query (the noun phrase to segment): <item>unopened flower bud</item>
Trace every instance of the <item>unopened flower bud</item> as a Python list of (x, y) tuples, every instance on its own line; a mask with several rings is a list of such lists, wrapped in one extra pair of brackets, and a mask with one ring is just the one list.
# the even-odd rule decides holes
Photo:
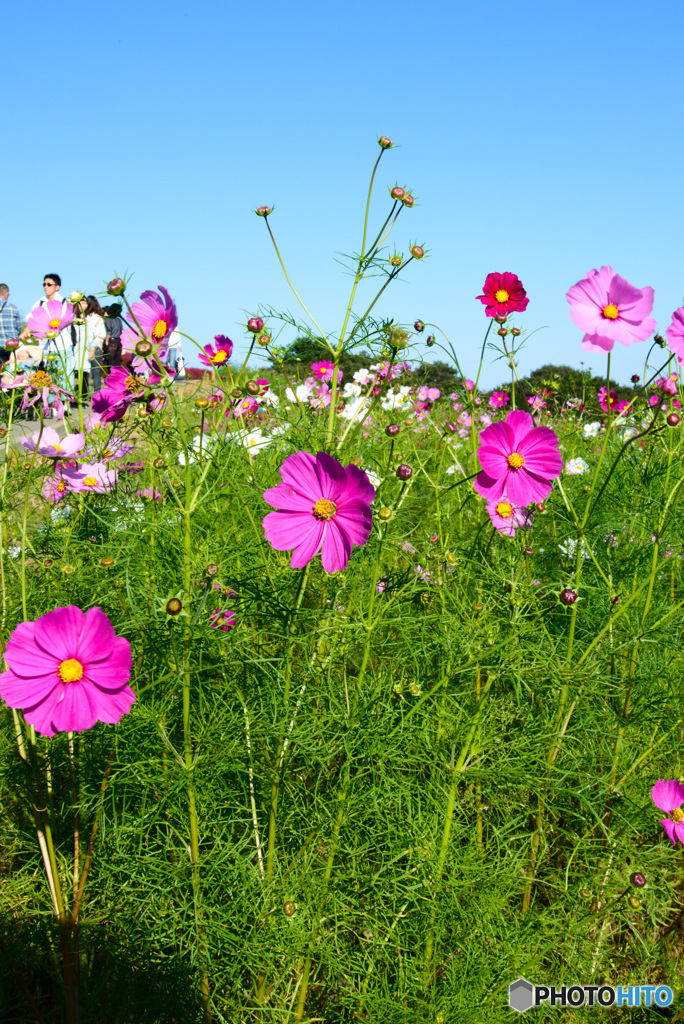
[(495, 322), (501, 324), (503, 324), (507, 322), (508, 318), (507, 316), (499, 316), (495, 317)]
[(137, 414), (138, 418), (143, 419), (150, 417), (153, 415), (151, 408), (145, 405), (138, 407)]
[(630, 896), (627, 901), (631, 909), (636, 910), (640, 909), (642, 905), (641, 901), (635, 896)]
[(666, 422), (670, 427), (674, 427), (678, 426), (681, 420), (680, 416), (675, 412), (668, 414)]
[(7, 429), (3, 427), (0, 427), (0, 437), (5, 437), (7, 434)]
[(439, 538), (438, 534), (432, 534), (429, 538), (430, 543), (438, 543), (439, 539)]
[(240, 388), (236, 388), (232, 389), (231, 393), (231, 397), (235, 399), (243, 398), (243, 392)]
[(53, 560), (49, 558), (46, 558), (43, 563), (44, 567), (49, 568), (53, 566)]
[(399, 424), (395, 423), (392, 423), (386, 426), (385, 431), (386, 435), (390, 437), (395, 437), (399, 434), (401, 429)]
[(630, 379), (631, 379), (631, 382), (637, 384), (640, 380), (640, 375), (638, 374), (633, 374)]
[(168, 419), (164, 419), (163, 421), (162, 419), (162, 427), (166, 428), (167, 429), (172, 427), (173, 426), (173, 422), (172, 421)]
[(573, 605), (577, 600), (578, 596), (576, 592), (568, 588), (566, 588), (561, 592), (560, 597), (561, 602), (567, 606)]
[(473, 612), (474, 611), (478, 613), (483, 611), (484, 607), (481, 603), (477, 602), (472, 605)]
[(444, 427), (446, 432), (452, 434), (456, 434), (458, 430), (457, 425), (450, 421), (445, 421)]
[(416, 332), (420, 332), (424, 331), (425, 326), (423, 321), (421, 320), (416, 320), (414, 323), (414, 329)]
[(405, 207), (411, 207), (415, 204), (415, 199), (410, 193), (406, 193), (402, 198), (402, 202)]
[(425, 254), (425, 250), (421, 246), (417, 245), (413, 245), (410, 249), (411, 255), (416, 259), (422, 259)]
[(65, 565), (62, 569), (63, 574), (67, 575), (71, 575), (74, 571), (74, 567), (69, 565)]
[(611, 604), (615, 605), (619, 605), (621, 603), (621, 599), (619, 595), (615, 595), (611, 597)]
[(125, 282), (121, 278), (117, 277), (108, 282), (107, 291), (110, 295), (117, 296), (122, 295), (125, 290)]
[(215, 576), (218, 572), (218, 567), (215, 563), (211, 563), (207, 565), (207, 566), (205, 571), (207, 575), (211, 576)]
[(388, 149), (393, 147), (393, 141), (386, 136), (381, 136), (378, 140), (379, 145), (383, 150)]
[(253, 333), (257, 333), (261, 331), (264, 325), (264, 320), (260, 317), (253, 317), (248, 320), (247, 327), (248, 330)]
[(172, 598), (167, 602), (166, 607), (166, 611), (168, 615), (174, 616), (179, 614), (182, 610), (183, 606), (181, 600), (178, 598)]
[(402, 265), (403, 259), (400, 254), (395, 253), (389, 259), (389, 263), (394, 267), (398, 267)]
[(22, 343), (19, 339), (9, 339), (2, 344), (4, 348), (10, 351), (16, 351), (20, 347)]
[(478, 408), (482, 406), (482, 400), (479, 396), (475, 396), (472, 400), (473, 401), (473, 405)]
[(84, 293), (80, 291), (73, 291), (70, 293), (69, 300), (73, 305), (75, 305), (82, 301), (85, 297)]
[(396, 473), (398, 478), (403, 481), (408, 481), (412, 477), (413, 473), (412, 467), (406, 464), (402, 463), (397, 468)]
[(199, 409), (206, 409), (210, 403), (208, 398), (204, 397), (201, 397), (196, 399), (195, 403), (195, 407)]
[(654, 342), (662, 348), (666, 348), (666, 342), (664, 338), (659, 334), (654, 334)]
[(516, 337), (520, 336), (521, 332), (522, 331), (518, 328), (515, 327), (511, 328), (511, 333)]
[(457, 565), (457, 558), (455, 554), (451, 551), (447, 551), (445, 557), (447, 562), (451, 565)]
[(272, 208), (268, 206), (262, 206), (256, 209), (256, 214), (262, 217), (266, 217), (272, 212)]
[(266, 347), (271, 343), (271, 336), (267, 333), (264, 332), (257, 336), (256, 340), (259, 345)]
[(502, 327), (497, 330), (497, 334), (502, 337), (506, 337), (509, 333), (508, 329)]
[(633, 886), (637, 888), (643, 888), (646, 884), (646, 878), (642, 872), (635, 872), (630, 875), (630, 881)]
[(531, 547), (525, 547), (523, 550), (526, 555), (530, 556), (534, 554), (534, 549)]
[(110, 557), (106, 557), (102, 559), (100, 563), (103, 568), (111, 568), (115, 563), (114, 558)]
[(431, 335), (426, 339), (426, 343), (427, 347), (431, 347), (434, 345), (435, 341), (435, 336)]
[(536, 506), (539, 513), (544, 513), (546, 510), (546, 506), (544, 502), (539, 502)]
[(247, 393), (253, 396), (259, 395), (261, 390), (260, 386), (257, 382), (253, 380), (248, 380), (245, 386), (245, 389)]
[(283, 906), (283, 912), (285, 916), (292, 917), (296, 912), (296, 904), (292, 901), (286, 901)]
[(156, 469), (160, 469), (164, 468), (166, 464), (164, 458), (159, 457), (154, 460), (153, 465)]
[(390, 190), (390, 194), (393, 199), (398, 200), (402, 200), (405, 194), (405, 190), (399, 186), (395, 186)]
[(381, 520), (388, 521), (392, 516), (392, 509), (386, 506), (384, 506), (379, 510), (378, 515)]
[(147, 357), (153, 352), (153, 344), (148, 339), (142, 339), (136, 343), (135, 349), (136, 354), (142, 357)]

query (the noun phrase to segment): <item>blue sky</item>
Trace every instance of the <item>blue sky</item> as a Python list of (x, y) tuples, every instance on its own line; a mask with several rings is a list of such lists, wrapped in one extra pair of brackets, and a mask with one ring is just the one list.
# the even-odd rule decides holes
[[(245, 318), (262, 304), (299, 313), (254, 207), (275, 205), (271, 221), (292, 278), (320, 323), (333, 334), (339, 328), (351, 282), (334, 258), (360, 246), (364, 197), (381, 133), (399, 144), (382, 159), (374, 215), (385, 218), (387, 185), (408, 184), (420, 201), (400, 216), (392, 243), (405, 254), (414, 240), (430, 249), (429, 259), (413, 265), (377, 306), (378, 314), (411, 324), (418, 317), (439, 324), (454, 341), (465, 371), (474, 371), (486, 322), (477, 296), (489, 270), (513, 270), (526, 286), (531, 303), (517, 323), (535, 333), (520, 357), (524, 373), (548, 362), (604, 368), (604, 358), (583, 352), (563, 294), (590, 269), (608, 263), (635, 285), (655, 287), (655, 315), (663, 332), (684, 297), (682, 246), (682, 38), (684, 6), (676, 0), (646, 6), (632, 2), (529, 2), (505, 5), (446, 3), (247, 4), (119, 2), (106, 5), (67, 3), (52, 9), (28, 1), (3, 12), (3, 247), (0, 274), (23, 312), (40, 296), (43, 273), (58, 271), (67, 290), (98, 291), (114, 273), (130, 272), (135, 292), (164, 283), (178, 301), (182, 329), (203, 343), (224, 332), (246, 352)], [(648, 343), (615, 353), (613, 364), (619, 380), (641, 370)], [(507, 377), (501, 362), (487, 370), (482, 380), (490, 386)], [(432, 355), (419, 343), (413, 358)]]

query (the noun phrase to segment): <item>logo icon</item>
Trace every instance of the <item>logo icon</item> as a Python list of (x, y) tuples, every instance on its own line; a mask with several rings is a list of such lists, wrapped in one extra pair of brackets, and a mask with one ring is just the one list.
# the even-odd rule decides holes
[(534, 1006), (534, 986), (521, 976), (509, 984), (508, 997), (509, 1006), (514, 1010), (518, 1012), (523, 1013), (530, 1009)]

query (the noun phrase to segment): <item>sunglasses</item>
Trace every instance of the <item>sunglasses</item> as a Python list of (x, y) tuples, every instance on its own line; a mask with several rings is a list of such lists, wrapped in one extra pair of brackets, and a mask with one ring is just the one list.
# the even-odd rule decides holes
[(43, 285), (43, 287), (52, 287), (56, 286), (56, 283), (51, 281), (45, 281)]

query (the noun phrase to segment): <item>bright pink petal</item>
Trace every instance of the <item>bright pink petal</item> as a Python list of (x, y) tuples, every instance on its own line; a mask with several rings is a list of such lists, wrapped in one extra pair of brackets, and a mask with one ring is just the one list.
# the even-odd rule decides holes
[(372, 529), (372, 513), (368, 507), (360, 503), (355, 506), (347, 505), (343, 511), (339, 510), (332, 521), (336, 527), (347, 535), (352, 543), (358, 546), (363, 546), (367, 541)]
[(280, 468), (280, 472), (284, 483), (289, 484), (293, 490), (308, 497), (314, 495), (313, 504), (321, 497), (319, 493), (320, 485), (316, 472), (316, 458), (308, 452), (299, 452), (287, 457)]
[(662, 819), (661, 823), (666, 833), (674, 846), (676, 847), (677, 843), (677, 839), (675, 833), (675, 822), (671, 819)]
[(110, 693), (121, 689), (127, 684), (130, 677), (132, 664), (132, 656), (129, 642), (124, 637), (114, 637), (106, 659), (86, 663), (84, 677), (102, 690)]
[(530, 413), (522, 410), (514, 410), (509, 412), (506, 418), (506, 425), (511, 433), (511, 440), (512, 446), (511, 451), (519, 451), (519, 446), (524, 438), (534, 429), (534, 421)]
[(552, 489), (552, 484), (547, 480), (526, 471), (524, 467), (516, 472), (510, 472), (507, 478), (505, 486), (505, 493), (510, 502), (515, 505), (525, 506), (533, 502), (541, 502), (549, 495)]
[(684, 804), (684, 786), (676, 780), (659, 780), (653, 786), (651, 792), (651, 798), (655, 805), (662, 810), (670, 813)]
[(478, 450), (477, 455), (483, 470), (491, 477), (497, 479), (506, 475), (509, 469), (508, 458), (509, 453), (505, 453), (487, 445), (482, 445)]
[(15, 675), (25, 678), (30, 678), (47, 675), (57, 670), (59, 661), (54, 654), (37, 646), (35, 638), (35, 623), (19, 623), (10, 636), (4, 657), (6, 662)]
[(596, 334), (585, 334), (581, 344), (582, 348), (587, 351), (601, 353), (606, 353), (612, 350), (614, 343), (612, 339), (607, 337)]
[(78, 682), (63, 685), (61, 698), (55, 704), (52, 714), (52, 724), (57, 731), (82, 731), (92, 728), (97, 719), (96, 708), (90, 694), (90, 688)]
[(329, 573), (343, 570), (348, 564), (352, 551), (352, 543), (346, 532), (340, 525), (336, 516), (334, 520), (328, 521), (323, 540), (322, 553), (322, 562), (324, 570)]
[(27, 708), (35, 705), (47, 699), (56, 686), (62, 686), (61, 680), (55, 667), (51, 673), (26, 678), (15, 675), (10, 669), (0, 674), (0, 696), (10, 708)]
[(66, 606), (54, 610), (39, 618), (35, 623), (35, 641), (43, 651), (49, 654), (60, 662), (74, 658), (83, 628), (85, 615), (77, 606)]
[(310, 562), (318, 553), (321, 548), (324, 539), (325, 525), (323, 521), (313, 520), (313, 525), (307, 535), (300, 538), (300, 541), (293, 552), (290, 564), (292, 568), (302, 568)]
[(264, 500), (275, 508), (290, 511), (312, 513), (313, 508), (317, 499), (313, 499), (307, 495), (303, 495), (295, 491), (290, 485), (284, 483), (280, 483), (274, 487), (267, 489), (263, 494)]
[(283, 551), (293, 549), (314, 526), (320, 526), (322, 522), (314, 517), (311, 512), (305, 513), (281, 511), (274, 511), (265, 516), (262, 524), (265, 532), (265, 539), (277, 550)]
[[(94, 662), (99, 662), (109, 657), (115, 640), (115, 633), (114, 629), (105, 613), (97, 606), (85, 613), (82, 624), (78, 642), (71, 657), (75, 658), (85, 665)], [(127, 681), (127, 677), (122, 683)]]
[(499, 477), (492, 477), (483, 471), (478, 475), (473, 484), (474, 490), (489, 501), (497, 501), (504, 495), (506, 478), (505, 476)]

